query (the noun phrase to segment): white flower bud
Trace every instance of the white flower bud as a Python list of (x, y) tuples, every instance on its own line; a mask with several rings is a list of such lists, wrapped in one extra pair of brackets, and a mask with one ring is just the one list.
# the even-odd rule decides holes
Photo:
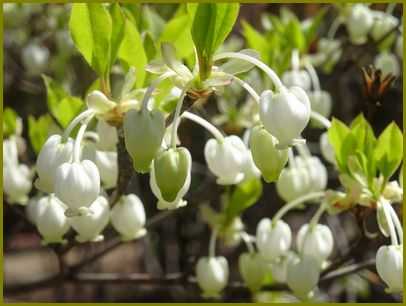
[(23, 205), (27, 204), (28, 198), (28, 194), (32, 187), (32, 173), (29, 168), (25, 165), (20, 165), (3, 165), (3, 191), (7, 197), (7, 201), (11, 204), (16, 203)]
[(282, 79), (283, 84), (288, 87), (296, 86), (301, 88), (306, 91), (310, 90), (311, 86), (311, 80), (309, 75), (307, 71), (305, 70), (300, 70), (298, 71), (294, 70), (291, 70), (284, 72), (281, 79)]
[(58, 167), (55, 176), (55, 194), (70, 210), (73, 214), (77, 214), (80, 208), (90, 206), (95, 201), (99, 194), (100, 190), (100, 177), (99, 172), (95, 164), (87, 159), (80, 162), (65, 163)]
[(98, 120), (96, 128), (96, 131), (100, 138), (96, 145), (99, 150), (106, 151), (115, 151), (118, 140), (117, 129), (114, 127), (110, 125), (103, 120)]
[(321, 153), (324, 159), (328, 161), (333, 164), (336, 164), (335, 155), (334, 149), (333, 148), (329, 141), (327, 132), (324, 132), (320, 137), (320, 147)]
[(44, 244), (55, 243), (64, 243), (63, 235), (69, 230), (69, 224), (67, 218), (64, 213), (65, 209), (66, 209), (63, 203), (58, 200), (52, 193), (51, 195), (41, 198), (38, 202), (39, 209), (37, 217), (36, 223), (38, 230), (42, 236)]
[(373, 14), (375, 21), (372, 28), (371, 33), (372, 38), (376, 41), (380, 40), (381, 39), (391, 30), (398, 24), (398, 22), (397, 18), (389, 14), (379, 11), (373, 11)]
[(39, 178), (35, 181), (35, 185), (39, 190), (50, 193), (54, 192), (55, 176), (57, 168), (62, 164), (66, 162), (70, 162), (72, 158), (73, 147), (74, 141), (70, 137), (64, 144), (62, 141), (62, 137), (59, 135), (51, 135), (47, 140), (41, 149), (38, 156), (36, 164), (36, 170)]
[(203, 297), (210, 298), (215, 298), (220, 296), (220, 292), (226, 287), (228, 281), (229, 275), (229, 270), (228, 263), (225, 257), (220, 256), (218, 257), (203, 257), (199, 259), (196, 268), (196, 276), (199, 287), (202, 289), (203, 293), (202, 292)]
[(224, 244), (229, 247), (237, 246), (241, 241), (241, 233), (244, 229), (244, 225), (240, 217), (235, 217), (230, 223), (227, 227), (222, 233), (222, 237), (224, 241)]
[(87, 108), (92, 110), (97, 114), (102, 114), (107, 112), (113, 108), (115, 107), (116, 103), (112, 101), (111, 101), (101, 92), (97, 90), (96, 90), (92, 92), (86, 97)]
[(379, 275), (384, 281), (388, 287), (387, 291), (394, 293), (399, 293), (403, 292), (403, 245), (392, 245), (388, 246), (381, 246), (378, 250), (376, 256), (376, 265), (377, 271)]
[(351, 7), (352, 8), (346, 21), (347, 29), (349, 33), (351, 41), (355, 44), (361, 44), (366, 42), (368, 34), (372, 27), (374, 23), (374, 18), (372, 13), (370, 9), (364, 4), (356, 4)]
[(279, 219), (274, 225), (269, 218), (263, 218), (259, 223), (257, 227), (256, 236), (256, 241), (259, 252), (264, 259), (270, 261), (275, 260), (281, 256), (285, 255), (288, 251), (291, 245), (292, 237), (291, 231), (289, 225), (283, 221)]
[(25, 209), (27, 218), (31, 223), (35, 225), (37, 224), (38, 216), (43, 212), (46, 205), (47, 201), (40, 201), (41, 197), (34, 197), (29, 200), (27, 204)]
[(314, 156), (309, 157), (305, 157), (297, 156), (295, 159), (298, 167), (302, 167), (307, 171), (310, 181), (308, 192), (314, 192), (321, 191), (325, 189), (327, 185), (327, 170), (323, 163), (322, 163), (318, 157)]
[[(331, 113), (332, 103), (331, 95), (326, 91), (322, 90), (318, 91), (313, 91), (308, 93), (308, 95), (310, 102), (312, 111), (314, 111), (320, 114), (324, 117), (329, 117)], [(316, 127), (323, 128), (324, 126), (318, 122), (314, 120), (312, 120), (312, 125)]]
[(318, 261), (321, 266), (324, 262), (331, 254), (333, 250), (334, 242), (333, 236), (331, 230), (326, 226), (321, 224), (317, 224), (309, 229), (309, 224), (304, 224), (300, 229), (297, 234), (296, 242), (299, 253), (303, 255), (301, 256), (314, 257)]
[(336, 39), (321, 38), (318, 42), (318, 51), (321, 56), (321, 62), (324, 62), (328, 61), (331, 63), (335, 64), (340, 58), (342, 54), (341, 41)]
[(293, 292), (296, 296), (302, 299), (306, 299), (312, 296), (312, 290), (316, 287), (319, 280), (320, 272), (320, 268), (319, 263), (312, 257), (308, 257), (306, 256), (299, 259), (288, 262), (287, 271), (287, 278), (286, 280), (289, 287)]
[(268, 90), (263, 92), (260, 98), (260, 118), (266, 130), (275, 137), (277, 137), (279, 149), (283, 149), (291, 145), (295, 139), (299, 138), (301, 133), (309, 122), (311, 109), (309, 100), (304, 90), (299, 87), (292, 87), (288, 89), (284, 88), (278, 93), (274, 94)]
[(116, 231), (120, 233), (122, 240), (126, 241), (136, 239), (141, 237), (145, 235), (146, 231), (145, 227), (146, 217), (144, 207), (140, 199), (134, 194), (130, 194), (121, 197), (118, 203), (115, 204), (111, 211), (111, 222)]
[(265, 263), (262, 257), (257, 253), (242, 253), (239, 258), (239, 270), (242, 278), (249, 289), (254, 292), (258, 291), (261, 287), (264, 281), (266, 275), (267, 269), (264, 268)]
[(400, 71), (400, 66), (396, 57), (394, 54), (386, 52), (382, 52), (376, 56), (374, 60), (374, 67), (381, 70), (383, 75), (385, 76), (389, 74), (391, 74), (397, 77), (400, 75), (401, 69)]
[(243, 142), (239, 137), (233, 135), (224, 138), (223, 143), (215, 139), (209, 139), (205, 146), (204, 153), (209, 170), (217, 176), (217, 183), (223, 185), (239, 184), (244, 178), (243, 166), (246, 161), (246, 148)]
[(31, 43), (23, 49), (22, 52), (22, 60), (25, 67), (30, 74), (39, 74), (43, 72), (46, 68), (48, 63), (49, 55), (49, 50), (45, 47), (43, 47), (33, 43)]
[(68, 219), (71, 226), (78, 234), (75, 238), (78, 242), (94, 241), (92, 242), (100, 241), (104, 239), (103, 235), (100, 234), (107, 225), (109, 221), (109, 205), (107, 200), (104, 196), (100, 196), (89, 206), (89, 210), (88, 214), (83, 215), (79, 216), (75, 216)]

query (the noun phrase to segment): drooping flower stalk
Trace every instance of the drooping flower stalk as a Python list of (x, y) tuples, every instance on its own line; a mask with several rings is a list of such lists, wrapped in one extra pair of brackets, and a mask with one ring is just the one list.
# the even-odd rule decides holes
[(187, 111), (186, 111), (182, 113), (181, 117), (184, 118), (188, 119), (200, 125), (208, 131), (220, 142), (224, 141), (224, 137), (222, 133), (212, 124), (208, 121), (204, 119), (199, 116)]
[(176, 106), (173, 122), (173, 126), (171, 132), (171, 146), (172, 148), (176, 148), (177, 131), (180, 119), (180, 114), (185, 96), (186, 96), (187, 88), (183, 89), (183, 90)]
[(392, 205), (387, 205), (387, 207), (389, 211), (395, 227), (401, 246), (403, 243), (403, 230), (402, 225)]
[(398, 241), (396, 233), (394, 224), (393, 223), (393, 219), (391, 215), (390, 208), (387, 206), (390, 206), (390, 204), (386, 202), (384, 202), (382, 203), (383, 207), (383, 211), (385, 216), (389, 231), (392, 245), (398, 245)]
[(209, 257), (213, 258), (215, 257), (216, 243), (218, 232), (216, 229), (214, 230), (213, 230), (210, 237), (209, 246), (209, 252), (208, 250)]
[(311, 111), (310, 117), (314, 120), (315, 120), (321, 124), (327, 129), (329, 129), (331, 126), (331, 122), (325, 117), (318, 113), (314, 111)]
[(226, 74), (229, 76), (239, 84), (247, 91), (257, 104), (259, 104), (260, 100), (260, 97), (252, 86), (246, 82), (239, 78), (231, 74)]
[(165, 73), (164, 73), (158, 77), (158, 78), (151, 82), (150, 86), (147, 89), (143, 97), (143, 99), (141, 103), (142, 105), (142, 109), (147, 109), (148, 103), (149, 100), (152, 95), (153, 92), (159, 84), (163, 81), (168, 78), (176, 75), (176, 73), (172, 71), (170, 71)]
[(86, 130), (89, 123), (93, 117), (95, 113), (91, 113), (87, 118), (80, 128), (78, 132), (77, 136), (75, 140), (74, 146), (73, 157), (73, 161), (76, 162), (80, 162), (80, 154), (81, 156), (80, 150), (82, 141)]
[(65, 129), (62, 140), (64, 142), (66, 142), (71, 133), (76, 126), (81, 122), (91, 115), (95, 114), (94, 113), (94, 111), (90, 109), (87, 110), (81, 113), (71, 121), (67, 128)]
[(249, 234), (245, 232), (241, 232), (240, 235), (246, 246), (250, 254), (251, 252), (251, 254), (255, 253), (255, 248), (253, 242), (255, 238), (250, 236)]

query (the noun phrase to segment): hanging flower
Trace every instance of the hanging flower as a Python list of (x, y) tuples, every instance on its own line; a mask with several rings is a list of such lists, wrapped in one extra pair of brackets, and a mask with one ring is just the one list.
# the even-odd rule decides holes
[(196, 268), (196, 274), (197, 282), (203, 293), (202, 292), (203, 297), (210, 298), (215, 298), (219, 297), (221, 292), (226, 286), (228, 281), (229, 275), (229, 269), (227, 259), (224, 257), (220, 256), (218, 257), (203, 257), (198, 260)]
[(90, 241), (95, 242), (100, 241), (104, 239), (104, 236), (100, 234), (107, 225), (109, 221), (109, 205), (107, 200), (104, 196), (99, 196), (89, 207), (89, 212), (86, 214), (80, 216), (76, 216), (69, 218), (69, 222), (72, 227), (77, 233), (76, 240), (79, 242), (83, 242)]
[(273, 93), (268, 90), (263, 92), (260, 98), (260, 118), (266, 130), (278, 140), (278, 149), (284, 149), (290, 146), (300, 135), (309, 122), (311, 109), (309, 100), (304, 90), (299, 87), (292, 87), (288, 89), (284, 88), (278, 93)]
[(287, 271), (287, 284), (296, 296), (300, 298), (305, 300), (313, 295), (312, 291), (316, 287), (319, 280), (320, 272), (320, 267), (318, 262), (312, 257), (303, 256), (305, 257), (288, 262)]
[(390, 74), (396, 77), (400, 76), (401, 69), (398, 61), (395, 55), (391, 53), (386, 52), (382, 52), (376, 56), (374, 60), (374, 64), (375, 68), (381, 70), (383, 75), (385, 76)]
[(18, 165), (20, 164), (12, 165), (3, 164), (3, 191), (6, 196), (7, 200), (10, 204), (16, 203), (24, 205), (28, 202), (28, 194), (32, 187), (32, 171), (25, 165)]
[(110, 125), (103, 120), (98, 120), (97, 122), (96, 131), (99, 136), (99, 140), (96, 145), (98, 150), (105, 151), (116, 151), (116, 146), (118, 142), (118, 138), (117, 129), (114, 127)]
[[(322, 90), (318, 90), (316, 91), (312, 91), (308, 93), (308, 95), (310, 102), (312, 111), (314, 111), (318, 113), (324, 117), (329, 117), (331, 113), (332, 103), (331, 95), (326, 91)], [(314, 120), (312, 120), (312, 125), (319, 128), (323, 128), (324, 126), (318, 122)]]
[(35, 182), (35, 186), (42, 191), (50, 193), (54, 192), (55, 176), (58, 167), (62, 164), (68, 162), (72, 161), (73, 143), (74, 145), (73, 139), (69, 138), (64, 143), (60, 135), (51, 135), (42, 147), (37, 159), (36, 166), (36, 170), (39, 178)]
[(134, 194), (129, 194), (121, 197), (119, 201), (115, 204), (111, 211), (111, 220), (112, 224), (116, 231), (120, 233), (123, 241), (126, 241), (140, 238), (146, 234), (145, 224), (146, 218), (144, 207), (140, 199)]
[(388, 246), (381, 246), (378, 250), (376, 256), (376, 265), (377, 271), (379, 275), (384, 281), (388, 287), (387, 291), (394, 293), (399, 293), (403, 292), (403, 245), (392, 245)]
[(55, 194), (68, 208), (73, 216), (78, 214), (82, 208), (88, 208), (97, 198), (100, 192), (100, 177), (99, 172), (95, 164), (89, 160), (84, 160), (80, 162), (64, 163), (58, 167), (55, 176)]
[(208, 167), (217, 177), (217, 183), (223, 185), (237, 184), (244, 179), (244, 174), (243, 169), (247, 156), (246, 148), (243, 142), (239, 137), (233, 135), (227, 137), (221, 142), (213, 138), (208, 140), (205, 146), (205, 150), (204, 151), (206, 160)]
[(385, 13), (380, 11), (373, 11), (373, 16), (375, 20), (373, 26), (372, 25), (371, 35), (374, 40), (377, 41), (383, 38), (390, 31), (396, 27), (398, 23), (398, 19), (390, 14)]
[(328, 134), (329, 133), (325, 132), (320, 136), (320, 147), (321, 153), (324, 159), (328, 161), (333, 164), (336, 164), (335, 155), (334, 149), (333, 148), (328, 138)]
[(40, 199), (37, 204), (39, 207), (36, 223), (38, 230), (42, 236), (43, 240), (43, 244), (58, 243), (64, 243), (66, 242), (63, 237), (69, 229), (69, 223), (64, 213), (66, 208), (64, 204), (57, 199), (53, 194)]
[(150, 182), (151, 190), (158, 199), (158, 209), (175, 209), (186, 205), (188, 203), (182, 199), (187, 192), (190, 186), (191, 176), (191, 166), (192, 160), (189, 151), (185, 148), (171, 148), (158, 154), (158, 156), (154, 159), (151, 167)]
[(289, 88), (289, 87), (296, 86), (301, 88), (306, 91), (309, 91), (311, 87), (311, 80), (309, 75), (307, 71), (305, 70), (290, 70), (285, 72), (282, 76), (282, 80), (283, 84)]
[(361, 44), (366, 42), (368, 33), (369, 33), (374, 23), (374, 18), (372, 13), (368, 6), (364, 4), (356, 4), (351, 7), (351, 10), (348, 16), (346, 21), (347, 29), (349, 33), (350, 37), (352, 43), (357, 44)]
[(239, 270), (242, 278), (249, 289), (253, 292), (258, 291), (261, 287), (264, 281), (267, 271), (264, 266), (266, 264), (260, 254), (256, 253), (242, 253), (239, 258)]
[(263, 218), (258, 224), (256, 234), (256, 241), (259, 252), (264, 259), (268, 261), (276, 260), (278, 258), (286, 254), (291, 246), (292, 236), (290, 228), (288, 224), (281, 220), (278, 220), (274, 225), (269, 218)]

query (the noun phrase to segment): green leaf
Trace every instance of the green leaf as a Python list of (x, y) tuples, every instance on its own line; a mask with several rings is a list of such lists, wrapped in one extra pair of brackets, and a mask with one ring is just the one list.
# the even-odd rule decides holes
[(403, 156), (403, 136), (401, 131), (397, 125), (393, 122), (389, 124), (379, 137), (376, 144), (374, 153), (378, 168), (384, 177), (388, 179), (392, 176), (401, 163)]
[(239, 3), (199, 3), (195, 13), (192, 28), (192, 36), (196, 49), (199, 61), (200, 75), (202, 81), (209, 77), (211, 70), (212, 62), (212, 57), (216, 50), (224, 41), (232, 29), (238, 15), (239, 9)]
[(185, 58), (193, 54), (193, 43), (191, 33), (191, 22), (192, 20), (188, 14), (171, 19), (167, 24), (166, 24), (161, 35), (159, 39), (160, 42), (169, 42), (176, 46), (177, 56), (179, 58)]
[(125, 31), (122, 43), (119, 50), (119, 58), (123, 60), (129, 67), (133, 65), (136, 69), (137, 88), (142, 87), (146, 76), (145, 68), (147, 64), (147, 59), (141, 37), (134, 23), (133, 23), (128, 19), (126, 19), (125, 24)]
[(296, 18), (291, 18), (288, 24), (285, 29), (285, 32), (286, 38), (289, 42), (289, 44), (292, 48), (293, 49), (297, 49), (302, 52), (303, 50), (304, 52), (306, 42), (304, 34), (303, 34), (299, 20), (295, 17)]
[(110, 67), (113, 65), (117, 57), (118, 53), (122, 40), (124, 36), (125, 22), (125, 17), (118, 3), (113, 3), (110, 8), (110, 12), (112, 20), (112, 32), (111, 37), (110, 60)]
[(93, 69), (100, 75), (104, 75), (110, 67), (110, 43), (112, 35), (112, 19), (106, 8), (102, 4), (96, 3), (85, 4), (83, 3), (74, 3), (72, 8), (69, 26), (73, 41), (80, 52)]
[(268, 62), (269, 58), (269, 43), (265, 36), (260, 33), (249, 24), (243, 20), (242, 24), (243, 30), (243, 35), (245, 38), (249, 47), (259, 52), (260, 56), (263, 61)]
[(3, 138), (5, 138), (13, 134), (15, 134), (17, 125), (17, 113), (12, 109), (8, 107), (4, 109), (3, 116)]
[(345, 158), (342, 154), (342, 149), (345, 140), (350, 133), (350, 129), (341, 121), (335, 118), (333, 118), (331, 127), (330, 127), (328, 131), (328, 135), (329, 141), (332, 146), (333, 147), (338, 166), (341, 171), (345, 171), (346, 167), (345, 166)]
[(260, 179), (255, 178), (243, 182), (238, 185), (232, 194), (228, 203), (225, 209), (226, 220), (229, 221), (233, 220), (234, 217), (238, 216), (246, 209), (256, 203), (262, 194), (262, 184)]
[(305, 39), (306, 41), (306, 48), (307, 50), (310, 46), (310, 45), (314, 40), (316, 37), (318, 29), (319, 30), (321, 23), (322, 22), (326, 12), (326, 8), (321, 8), (318, 12), (311, 20), (310, 24), (307, 28), (303, 30)]
[(143, 35), (143, 44), (148, 63), (149, 62), (155, 58), (158, 52), (158, 49), (154, 40), (152, 36), (149, 32), (145, 32)]
[(44, 82), (46, 86), (47, 92), (47, 102), (49, 110), (52, 115), (63, 128), (66, 128), (72, 119), (78, 115), (81, 110), (83, 105), (83, 101), (79, 98), (71, 96), (56, 82), (48, 77), (43, 75)]
[(42, 116), (37, 119), (30, 115), (28, 119), (28, 132), (30, 141), (33, 148), (36, 154), (38, 154), (41, 149), (42, 146), (45, 142), (48, 137), (48, 134), (49, 128), (53, 121), (51, 117), (47, 114)]

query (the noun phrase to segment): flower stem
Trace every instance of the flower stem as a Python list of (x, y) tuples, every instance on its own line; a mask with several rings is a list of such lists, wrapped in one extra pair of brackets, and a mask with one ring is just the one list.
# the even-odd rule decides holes
[(293, 49), (292, 52), (291, 61), (291, 65), (292, 69), (294, 72), (298, 72), (300, 67), (300, 62), (299, 53), (297, 49)]
[(80, 162), (80, 156), (81, 152), (80, 151), (81, 143), (82, 141), (89, 122), (90, 122), (94, 115), (94, 114), (95, 113), (91, 114), (81, 126), (76, 137), (74, 144), (73, 161), (76, 162)]
[(388, 208), (393, 221), (400, 241), (400, 244), (403, 244), (403, 231), (401, 223), (392, 205), (388, 205)]
[(313, 66), (308, 59), (305, 62), (305, 67), (309, 74), (313, 87), (314, 90), (317, 91), (321, 91), (320, 82), (316, 71)]
[(66, 142), (70, 135), (72, 131), (76, 126), (78, 124), (83, 120), (88, 117), (91, 116), (93, 116), (94, 112), (94, 111), (89, 109), (81, 113), (71, 121), (67, 128), (65, 129), (62, 140), (64, 142)]
[(314, 111), (311, 111), (310, 117), (315, 120), (321, 124), (327, 129), (329, 129), (331, 126), (331, 122), (325, 117), (318, 113)]
[(308, 194), (298, 198), (288, 203), (281, 207), (277, 213), (275, 215), (272, 220), (273, 224), (277, 224), (275, 223), (280, 219), (290, 210), (298, 206), (307, 201), (312, 200), (323, 197), (325, 194), (325, 192), (314, 192), (309, 194)]
[(310, 221), (309, 226), (309, 228), (313, 228), (318, 224), (320, 219), (326, 208), (326, 203), (324, 202), (322, 202), (319, 207), (318, 209)]
[(284, 87), (281, 81), (275, 72), (268, 66), (261, 61), (254, 57), (245, 54), (233, 52), (223, 52), (225, 53), (221, 53), (214, 56), (214, 61), (217, 61), (223, 59), (230, 58), (234, 58), (246, 61), (251, 63), (259, 68), (265, 72), (272, 81), (274, 84), (277, 90), (282, 90)]
[(172, 148), (176, 148), (176, 141), (177, 131), (180, 119), (180, 114), (187, 89), (185, 87), (182, 92), (178, 102), (176, 106), (173, 122), (173, 124), (171, 134), (171, 146)]
[(390, 209), (391, 208), (387, 207), (391, 205), (385, 201), (382, 202), (382, 203), (384, 215), (385, 215), (386, 221), (388, 225), (389, 230), (391, 239), (391, 244), (394, 245), (398, 245), (398, 240), (396, 234), (395, 228), (393, 223), (393, 219), (391, 215)]
[(253, 242), (252, 242), (253, 240), (248, 233), (242, 231), (240, 235), (246, 245), (247, 248), (250, 254), (255, 253), (255, 248)]
[(187, 111), (183, 112), (181, 117), (184, 118), (191, 120), (205, 128), (208, 131), (220, 142), (224, 140), (224, 137), (220, 131), (212, 124), (199, 116)]
[(176, 75), (176, 73), (171, 71), (164, 73), (158, 77), (158, 78), (151, 82), (150, 86), (147, 89), (144, 95), (142, 102), (142, 108), (143, 110), (147, 110), (148, 102), (152, 94), (155, 89), (160, 83), (166, 79), (175, 75)]
[(292, 169), (296, 168), (296, 163), (292, 148), (288, 148), (288, 154), (289, 164), (289, 168)]
[(342, 22), (342, 20), (341, 15), (340, 15), (336, 17), (332, 23), (327, 34), (327, 38), (329, 39), (333, 39), (338, 29)]
[(226, 74), (229, 76), (245, 89), (251, 96), (255, 101), (255, 102), (259, 104), (260, 100), (260, 96), (257, 93), (253, 87), (246, 82), (239, 78), (231, 74)]
[(217, 230), (213, 230), (211, 234), (210, 240), (209, 243), (209, 257), (215, 257), (216, 242), (217, 236)]

